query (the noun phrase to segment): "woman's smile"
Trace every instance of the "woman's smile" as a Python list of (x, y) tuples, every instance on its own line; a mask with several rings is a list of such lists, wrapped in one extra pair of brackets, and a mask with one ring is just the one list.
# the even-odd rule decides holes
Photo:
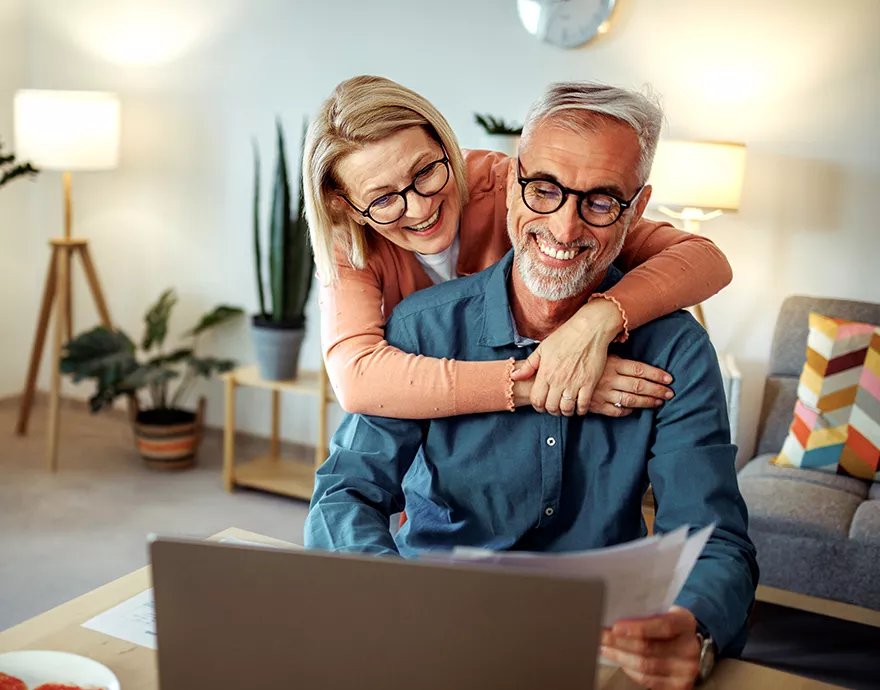
[(423, 222), (416, 225), (405, 226), (406, 229), (422, 237), (425, 237), (431, 235), (433, 231), (439, 228), (443, 206), (442, 201), (437, 209), (432, 215), (432, 216)]

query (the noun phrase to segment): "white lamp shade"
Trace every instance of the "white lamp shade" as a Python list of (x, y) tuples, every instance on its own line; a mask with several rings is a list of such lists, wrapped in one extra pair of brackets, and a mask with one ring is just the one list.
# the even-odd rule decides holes
[(651, 204), (675, 207), (687, 207), (707, 209), (734, 210), (739, 209), (747, 149), (741, 144), (706, 142), (660, 141), (658, 146), (649, 183), (653, 186)]
[(119, 155), (119, 102), (116, 95), (102, 92), (74, 91), (22, 90), (16, 93), (14, 101), (15, 135), (15, 152), (19, 159), (32, 162), (38, 167), (63, 171), (86, 170), (105, 170), (117, 167)]

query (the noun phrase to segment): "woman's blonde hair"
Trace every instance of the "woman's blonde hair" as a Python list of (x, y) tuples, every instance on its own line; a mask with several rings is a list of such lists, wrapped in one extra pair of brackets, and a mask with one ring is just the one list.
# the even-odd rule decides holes
[(363, 269), (369, 257), (366, 229), (332, 203), (342, 189), (336, 175), (338, 163), (346, 156), (409, 127), (421, 126), (442, 145), (449, 159), (462, 207), (467, 199), (466, 168), (456, 137), (447, 121), (433, 105), (422, 96), (388, 79), (374, 76), (359, 76), (341, 82), (321, 107), (307, 130), (303, 159), (303, 191), (311, 242), (319, 277), (326, 286), (337, 281), (336, 256), (337, 247), (346, 253), (350, 264), (356, 268)]

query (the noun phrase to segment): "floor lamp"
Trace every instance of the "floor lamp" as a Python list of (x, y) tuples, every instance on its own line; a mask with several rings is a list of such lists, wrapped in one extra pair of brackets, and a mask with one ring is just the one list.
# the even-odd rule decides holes
[[(743, 144), (713, 142), (661, 141), (657, 149), (650, 180), (653, 189), (650, 204), (666, 215), (682, 221), (685, 230), (699, 235), (701, 222), (720, 216), (725, 211), (735, 211), (739, 208), (747, 150)], [(699, 322), (706, 328), (702, 305), (694, 306), (694, 314)]]
[(34, 398), (41, 359), (54, 306), (55, 325), (51, 350), (51, 379), (48, 430), (47, 463), (50, 472), (57, 469), (60, 392), (60, 359), (65, 336), (69, 341), (73, 334), (73, 305), (71, 273), (74, 255), (79, 257), (103, 326), (113, 327), (86, 239), (72, 237), (71, 172), (106, 170), (117, 167), (119, 151), (119, 103), (116, 95), (100, 92), (25, 90), (16, 93), (14, 102), (16, 151), (42, 169), (62, 171), (64, 214), (63, 236), (50, 239), (51, 253), (24, 390), (21, 400), (16, 432), (25, 435)]

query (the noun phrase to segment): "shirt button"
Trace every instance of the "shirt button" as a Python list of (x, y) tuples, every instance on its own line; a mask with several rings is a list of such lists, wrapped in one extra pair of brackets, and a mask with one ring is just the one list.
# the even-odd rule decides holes
[(553, 437), (548, 437), (546, 441), (547, 445), (553, 447), (556, 443), (556, 439)]
[(545, 512), (545, 515), (549, 517), (553, 515), (555, 511), (552, 507), (547, 507), (544, 512)]

